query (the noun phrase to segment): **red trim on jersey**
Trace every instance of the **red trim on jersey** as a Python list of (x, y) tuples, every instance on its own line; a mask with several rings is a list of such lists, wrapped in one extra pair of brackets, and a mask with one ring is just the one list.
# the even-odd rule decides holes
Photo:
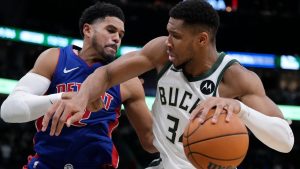
[(27, 164), (22, 167), (22, 169), (28, 169), (28, 164), (31, 162), (32, 158), (38, 158), (39, 157), (36, 153), (34, 156), (30, 155), (27, 157), (27, 162), (28, 160)]
[[(117, 107), (115, 110), (116, 114), (116, 118), (115, 121), (109, 124), (109, 133), (108, 133), (110, 138), (112, 137), (112, 133), (114, 129), (118, 126), (119, 122), (118, 118), (119, 118), (121, 114), (120, 109), (121, 111), (121, 107)], [(119, 161), (119, 156), (116, 148), (115, 147), (113, 143), (112, 152), (112, 166), (116, 168), (118, 167)]]
[(41, 131), (42, 127), (42, 123), (43, 119), (44, 116), (43, 116), (39, 118), (35, 121), (35, 125), (37, 132)]
[(114, 168), (118, 168), (119, 161), (119, 157), (118, 152), (114, 145), (113, 144), (112, 155), (112, 165)]

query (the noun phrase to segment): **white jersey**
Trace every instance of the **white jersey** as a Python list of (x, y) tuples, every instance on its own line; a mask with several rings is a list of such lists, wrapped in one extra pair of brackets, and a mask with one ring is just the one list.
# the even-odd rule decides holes
[(153, 131), (155, 136), (154, 144), (159, 151), (162, 159), (162, 165), (164, 169), (194, 169), (193, 165), (188, 161), (185, 155), (182, 143), (182, 138), (184, 130), (189, 121), (189, 118), (192, 111), (197, 105), (200, 100), (204, 100), (208, 97), (213, 96), (218, 96), (218, 85), (222, 78), (225, 70), (237, 60), (226, 57), (224, 53), (221, 53), (212, 68), (203, 74), (197, 77), (190, 77), (180, 70), (174, 68), (171, 63), (165, 66), (160, 73), (157, 87), (156, 98), (153, 105), (152, 110), (154, 121)]

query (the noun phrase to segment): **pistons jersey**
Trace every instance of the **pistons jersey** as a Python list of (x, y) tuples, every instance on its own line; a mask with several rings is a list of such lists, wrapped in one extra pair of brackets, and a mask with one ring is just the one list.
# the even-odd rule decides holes
[(192, 77), (184, 73), (181, 69), (177, 69), (170, 63), (163, 68), (159, 75), (156, 96), (152, 109), (153, 118), (154, 118), (153, 130), (155, 137), (154, 144), (159, 151), (162, 159), (162, 167), (168, 169), (194, 169), (193, 165), (186, 158), (183, 147), (182, 140), (184, 130), (189, 121), (190, 115), (200, 101), (212, 96), (219, 96), (218, 91), (218, 87), (224, 72), (227, 68), (237, 61), (237, 60), (227, 57), (224, 53), (220, 53), (216, 62), (208, 71), (196, 77)]
[[(117, 85), (107, 90), (105, 94), (101, 96), (105, 106), (99, 111), (95, 112), (85, 111), (85, 113), (81, 120), (73, 123), (71, 127), (64, 127), (60, 135), (58, 136), (49, 136), (51, 120), (45, 133), (41, 131), (42, 125), (42, 117), (36, 121), (37, 132), (34, 138), (34, 148), (36, 152), (35, 158), (36, 169), (40, 165), (48, 166), (44, 168), (61, 169), (65, 168), (70, 169), (74, 168), (76, 169), (113, 168), (117, 168), (119, 160), (118, 154), (112, 141), (112, 131), (117, 127), (120, 114), (121, 102), (120, 89), (120, 85)], [(89, 65), (77, 55), (73, 52), (73, 48), (79, 48), (75, 46), (68, 46), (64, 48), (60, 48), (60, 52), (58, 62), (49, 87), (47, 94), (50, 94), (64, 92), (75, 92), (79, 90), (82, 83), (96, 69), (103, 65), (100, 63), (96, 63), (92, 65)]]

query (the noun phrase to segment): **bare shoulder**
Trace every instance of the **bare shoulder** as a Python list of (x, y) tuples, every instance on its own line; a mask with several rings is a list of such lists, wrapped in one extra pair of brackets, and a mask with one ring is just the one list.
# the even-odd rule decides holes
[(120, 87), (121, 89), (121, 94), (122, 102), (125, 102), (129, 100), (136, 100), (145, 97), (144, 90), (141, 82), (139, 78), (136, 77), (121, 83)]
[(155, 65), (156, 68), (158, 68), (164, 65), (168, 61), (167, 48), (166, 43), (167, 37), (165, 36), (160, 36), (162, 37), (158, 37), (150, 41), (145, 45), (141, 51), (141, 54), (149, 58), (150, 61), (151, 59), (152, 64)]
[(56, 67), (58, 61), (59, 53), (60, 52), (59, 48), (50, 48), (46, 50), (39, 55), (34, 65), (32, 70), (30, 71), (36, 73), (48, 78), (49, 79), (51, 79), (52, 76)]
[(225, 71), (223, 79), (223, 82), (227, 88), (230, 88), (232, 92), (233, 90), (235, 93), (236, 97), (240, 97), (244, 95), (251, 94), (256, 94), (261, 95), (259, 94), (265, 95), (265, 93), (263, 85), (260, 78), (259, 77), (256, 73), (252, 71), (247, 69), (241, 65), (237, 63), (231, 66)]

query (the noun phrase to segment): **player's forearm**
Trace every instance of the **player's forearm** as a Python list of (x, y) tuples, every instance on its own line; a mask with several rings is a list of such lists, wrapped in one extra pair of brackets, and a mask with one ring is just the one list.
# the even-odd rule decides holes
[(273, 117), (267, 116), (247, 106), (240, 102), (241, 104), (241, 110), (239, 114), (238, 114), (240, 118), (244, 123), (252, 132), (258, 139), (271, 148), (284, 153), (290, 152), (294, 144), (294, 138), (293, 133), (288, 123), (283, 119), (277, 117)]
[(104, 94), (105, 91), (111, 86), (110, 83), (108, 75), (106, 70), (102, 68), (100, 70), (99, 68), (95, 70), (95, 72), (88, 76), (88, 77), (83, 83), (81, 86), (81, 87), (77, 96), (77, 98), (81, 99), (86, 103), (94, 101)]
[(23, 77), (18, 83), (14, 90), (4, 102), (1, 106), (1, 118), (6, 122), (15, 123), (28, 122), (36, 119), (42, 116), (53, 103), (61, 98), (61, 93), (48, 95), (43, 95), (47, 90), (51, 82), (46, 78), (40, 75), (30, 72)]

